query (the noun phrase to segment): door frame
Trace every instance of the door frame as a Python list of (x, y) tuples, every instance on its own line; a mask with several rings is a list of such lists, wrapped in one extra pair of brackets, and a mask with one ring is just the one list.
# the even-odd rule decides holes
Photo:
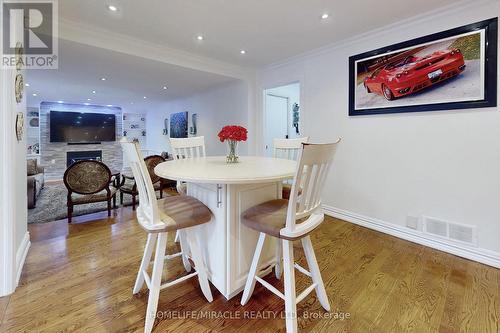
[[(258, 145), (257, 154), (265, 155), (266, 151), (265, 147), (265, 143), (267, 127), (267, 118), (266, 99), (267, 91), (276, 88), (280, 87), (294, 84), (298, 84), (300, 92), (299, 94), (300, 102), (300, 117), (299, 127), (302, 133), (303, 125), (303, 87), (302, 80), (298, 79), (300, 80), (285, 81), (282, 83), (274, 83), (269, 85), (265, 85), (261, 86), (261, 92), (260, 96), (261, 100), (259, 104), (261, 105), (261, 114), (260, 125), (263, 130), (260, 134), (260, 139)], [(287, 112), (287, 123), (290, 116)], [(274, 94), (270, 94), (279, 97), (285, 97)], [(288, 100), (289, 105), (289, 97)]]

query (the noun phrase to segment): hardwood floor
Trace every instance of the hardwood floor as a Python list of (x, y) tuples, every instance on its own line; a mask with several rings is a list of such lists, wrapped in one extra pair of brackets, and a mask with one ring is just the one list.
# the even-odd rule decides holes
[[(300, 332), (500, 332), (500, 270), (405, 241), (328, 217), (321, 227), (311, 236), (332, 308), (331, 313), (324, 313), (314, 293), (298, 305)], [(147, 236), (134, 220), (134, 215), (128, 207), (116, 210), (116, 216), (108, 219), (105, 212), (76, 218), (71, 226), (64, 221), (29, 226), (32, 243), (17, 291), (8, 298), (0, 298), (0, 332), (142, 332), (148, 293), (143, 290), (137, 297), (131, 293)], [(227, 302), (213, 287), (214, 303), (207, 303), (201, 292), (196, 279), (191, 279), (173, 288), (161, 291), (158, 311), (172, 319), (157, 320), (154, 332), (284, 332), (284, 320), (280, 317), (284, 307), (283, 301), (258, 284), (248, 304), (243, 307), (239, 304), (241, 295)], [(171, 278), (184, 272), (180, 259), (169, 262), (165, 278)], [(303, 290), (309, 282), (304, 275), (297, 273), (297, 290)], [(280, 290), (284, 285), (271, 274), (265, 278)], [(306, 266), (302, 250), (297, 243), (296, 250), (299, 263)], [(177, 251), (171, 234), (169, 238), (169, 252)], [(192, 317), (212, 315), (212, 319)]]

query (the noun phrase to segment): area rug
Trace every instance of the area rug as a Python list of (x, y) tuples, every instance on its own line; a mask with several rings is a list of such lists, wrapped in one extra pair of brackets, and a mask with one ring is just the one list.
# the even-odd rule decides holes
[[(67, 198), (67, 190), (63, 183), (57, 184), (46, 185), (42, 190), (39, 197), (37, 198), (36, 207), (28, 210), (28, 223), (43, 223), (55, 221), (67, 218), (67, 208), (66, 204)], [(79, 216), (107, 210), (107, 202), (99, 202), (101, 203), (96, 203), (74, 206), (73, 216)], [(130, 195), (124, 194), (124, 206), (131, 205), (132, 201)], [(168, 189), (164, 191), (164, 196), (176, 195), (175, 189)], [(119, 193), (117, 193), (117, 206), (119, 206)]]

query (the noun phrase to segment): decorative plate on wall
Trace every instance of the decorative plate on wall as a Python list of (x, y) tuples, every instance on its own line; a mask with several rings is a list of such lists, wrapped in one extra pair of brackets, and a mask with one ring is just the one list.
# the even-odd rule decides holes
[(24, 86), (24, 82), (22, 74), (17, 74), (15, 80), (15, 94), (16, 102), (19, 103), (22, 101), (23, 95)]
[(16, 44), (15, 53), (16, 68), (19, 72), (22, 69), (23, 61), (22, 57), (24, 53), (24, 50), (22, 44), (19, 42)]
[(24, 132), (24, 113), (20, 112), (18, 112), (16, 118), (16, 136), (18, 141), (22, 141)]

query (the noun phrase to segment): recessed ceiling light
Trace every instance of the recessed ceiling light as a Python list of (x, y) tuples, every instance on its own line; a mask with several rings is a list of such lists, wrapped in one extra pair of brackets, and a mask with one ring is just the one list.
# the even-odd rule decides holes
[(167, 86), (163, 86), (163, 90), (167, 90)]
[(60, 100), (56, 102), (60, 104), (63, 103), (64, 103), (64, 102)]
[(104, 81), (106, 81), (106, 79), (107, 78), (103, 77), (99, 80)]
[(28, 83), (26, 83), (25, 86), (28, 87), (31, 85)]
[(108, 103), (107, 107), (112, 107), (114, 105), (109, 105)]
[(245, 53), (246, 55), (246, 51), (244, 50), (240, 50), (240, 54), (244, 55)]
[(329, 14), (327, 13), (325, 13), (321, 15), (321, 19), (325, 19), (329, 18)]
[(90, 97), (89, 99), (88, 97), (87, 101), (91, 101)]
[(33, 93), (32, 96), (36, 97), (38, 95), (35, 93)]
[(116, 12), (118, 9), (116, 6), (112, 5), (108, 5), (108, 9), (111, 11)]
[(94, 90), (91, 92), (94, 94), (96, 94), (96, 91)]
[(146, 99), (148, 97), (144, 96), (143, 99)]
[(198, 38), (196, 39), (200, 41), (204, 40), (204, 37), (201, 35), (199, 35), (195, 38)]

